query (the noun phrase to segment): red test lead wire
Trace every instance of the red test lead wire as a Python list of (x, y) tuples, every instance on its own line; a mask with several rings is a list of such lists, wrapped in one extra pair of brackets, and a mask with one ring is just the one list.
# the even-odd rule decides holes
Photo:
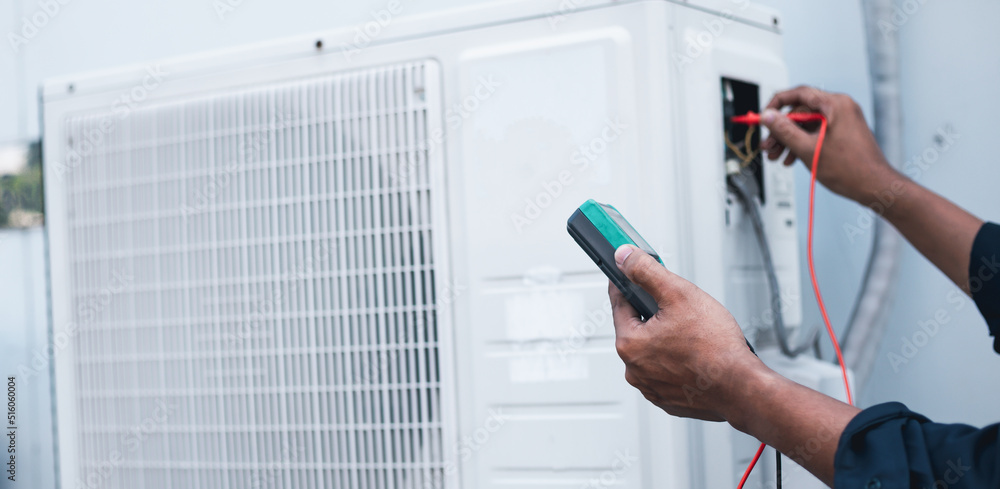
[(761, 456), (767, 444), (761, 443), (761, 444), (752, 460), (745, 471), (738, 485), (738, 489), (743, 489), (743, 488), (751, 473)]
[[(786, 114), (786, 117), (795, 122), (812, 122), (821, 121), (826, 118), (820, 113), (800, 113), (794, 112), (792, 113)], [(734, 116), (731, 119), (732, 122), (737, 124), (752, 125), (759, 125), (761, 122), (761, 115), (751, 111), (744, 115)], [(817, 146), (821, 147), (822, 143)]]
[(839, 343), (833, 329), (821, 294), (815, 269), (813, 254), (815, 203), (815, 197), (818, 165), (828, 126), (828, 120), (821, 114), (802, 114), (806, 115), (815, 115), (815, 118), (803, 120), (820, 120), (821, 124), (812, 161), (811, 170), (809, 205), (808, 216), (808, 226), (807, 257), (811, 281), (820, 311), (833, 346), (841, 369), (848, 404), (853, 405), (853, 401), (845, 364)]
[[(815, 195), (818, 166), (827, 131), (828, 121), (821, 113), (793, 113), (785, 115), (791, 120), (797, 122), (820, 122), (820, 128), (812, 160), (808, 216), (808, 229), (807, 258), (811, 280), (815, 296), (823, 319), (835, 351), (841, 369), (848, 403), (853, 405), (853, 401), (846, 368), (838, 341), (828, 316), (821, 294), (815, 270), (813, 255), (815, 200)], [(730, 118), (733, 123), (749, 125), (758, 125), (762, 122), (760, 114), (749, 112), (747, 114)], [(739, 484), (737, 489), (742, 489), (766, 445), (762, 442)]]

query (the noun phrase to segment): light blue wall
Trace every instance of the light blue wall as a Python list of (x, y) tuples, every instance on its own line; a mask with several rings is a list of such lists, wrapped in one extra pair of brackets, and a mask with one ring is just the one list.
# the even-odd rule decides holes
[[(939, 126), (950, 125), (962, 137), (927, 170), (920, 181), (982, 218), (1000, 221), (1000, 193), (995, 189), (1000, 176), (995, 148), (996, 132), (995, 115), (1000, 109), (996, 80), (1000, 77), (1000, 33), (992, 23), (1000, 14), (1000, 3), (982, 0), (928, 1), (903, 23), (899, 33), (902, 45), (902, 80), (907, 158), (912, 159), (935, 145), (934, 136)], [(907, 247), (889, 335), (883, 344), (880, 368), (862, 399), (871, 403), (898, 399), (936, 420), (967, 422), (980, 425), (1000, 421), (1000, 415), (995, 408), (1000, 400), (1000, 356), (994, 354), (984, 321), (971, 303), (949, 301), (961, 297), (947, 279), (911, 248)], [(890, 352), (902, 353), (904, 338), (914, 338), (920, 323), (932, 319), (940, 311), (950, 319), (909, 362), (894, 370), (887, 359)]]
[[(16, 376), (17, 437), (16, 442), (17, 480), (11, 485), (5, 476), (0, 478), (0, 487), (23, 487), (44, 488), (53, 487), (53, 437), (49, 363), (43, 359), (48, 341), (45, 270), (44, 265), (44, 237), (42, 227), (26, 230), (0, 230), (0, 356), (0, 373), (6, 386), (8, 376)], [(8, 446), (5, 436), (3, 446)]]

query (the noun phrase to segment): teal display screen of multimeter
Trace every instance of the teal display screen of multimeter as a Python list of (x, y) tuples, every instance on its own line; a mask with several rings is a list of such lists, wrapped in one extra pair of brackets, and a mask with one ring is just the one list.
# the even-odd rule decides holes
[(612, 206), (599, 203), (591, 199), (579, 207), (568, 220), (567, 225), (568, 232), (612, 282), (623, 294), (644, 319), (652, 317), (659, 310), (656, 302), (645, 290), (631, 282), (618, 268), (614, 259), (614, 254), (617, 248), (626, 244), (635, 245), (653, 257), (662, 264), (660, 257), (619, 212)]

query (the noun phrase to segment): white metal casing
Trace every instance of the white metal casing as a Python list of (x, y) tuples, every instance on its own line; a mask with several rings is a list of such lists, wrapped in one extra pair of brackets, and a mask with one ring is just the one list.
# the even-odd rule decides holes
[[(69, 230), (78, 216), (69, 216), (65, 172), (87, 172), (87, 167), (67, 166), (66, 118), (93, 111), (114, 113), (125, 95), (139, 109), (317, 79), (410, 63), (426, 63), (428, 76), (439, 80), (441, 100), (429, 93), (427, 146), (432, 165), (439, 164), (434, 231), (439, 304), (444, 452), (445, 481), (452, 487), (543, 487), (617, 484), (622, 487), (732, 487), (754, 448), (726, 426), (674, 419), (655, 409), (623, 381), (623, 368), (615, 352), (604, 278), (565, 233), (565, 218), (587, 198), (616, 204), (661, 254), (666, 264), (724, 302), (744, 325), (753, 323), (768, 306), (756, 246), (747, 223), (729, 206), (732, 218), (727, 228), (719, 80), (723, 75), (759, 84), (763, 101), (787, 83), (775, 14), (742, 2), (704, 0), (696, 2), (511, 2), (442, 14), (394, 20), (359, 50), (354, 44), (361, 27), (96, 74), (52, 80), (42, 89), (45, 123), (46, 187), (55, 336), (73, 344), (77, 337), (69, 325), (79, 324), (70, 264), (76, 256)], [(768, 200), (788, 202), (787, 207), (765, 206), (765, 217), (784, 288), (796, 299), (785, 305), (786, 322), (798, 327), (798, 257), (790, 170), (774, 165), (766, 168)], [(82, 478), (78, 435), (90, 428), (78, 418), (75, 349), (57, 348), (55, 359), (62, 487), (73, 487)], [(265, 470), (277, 461), (275, 485), (319, 483), (289, 475), (341, 470), (313, 454), (316, 464), (262, 457), (255, 464), (224, 466), (220, 470), (239, 474)], [(134, 98), (150, 69), (163, 74), (163, 82)], [(226, 163), (208, 158), (202, 163), (222, 167)]]

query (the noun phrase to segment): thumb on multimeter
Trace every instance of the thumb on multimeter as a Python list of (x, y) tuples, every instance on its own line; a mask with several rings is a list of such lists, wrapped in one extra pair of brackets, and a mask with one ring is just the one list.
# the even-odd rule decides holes
[(618, 267), (626, 276), (629, 280), (639, 286), (652, 296), (661, 306), (666, 303), (671, 291), (679, 285), (676, 280), (680, 278), (668, 270), (659, 262), (651, 256), (634, 245), (622, 245), (615, 251), (615, 260)]

